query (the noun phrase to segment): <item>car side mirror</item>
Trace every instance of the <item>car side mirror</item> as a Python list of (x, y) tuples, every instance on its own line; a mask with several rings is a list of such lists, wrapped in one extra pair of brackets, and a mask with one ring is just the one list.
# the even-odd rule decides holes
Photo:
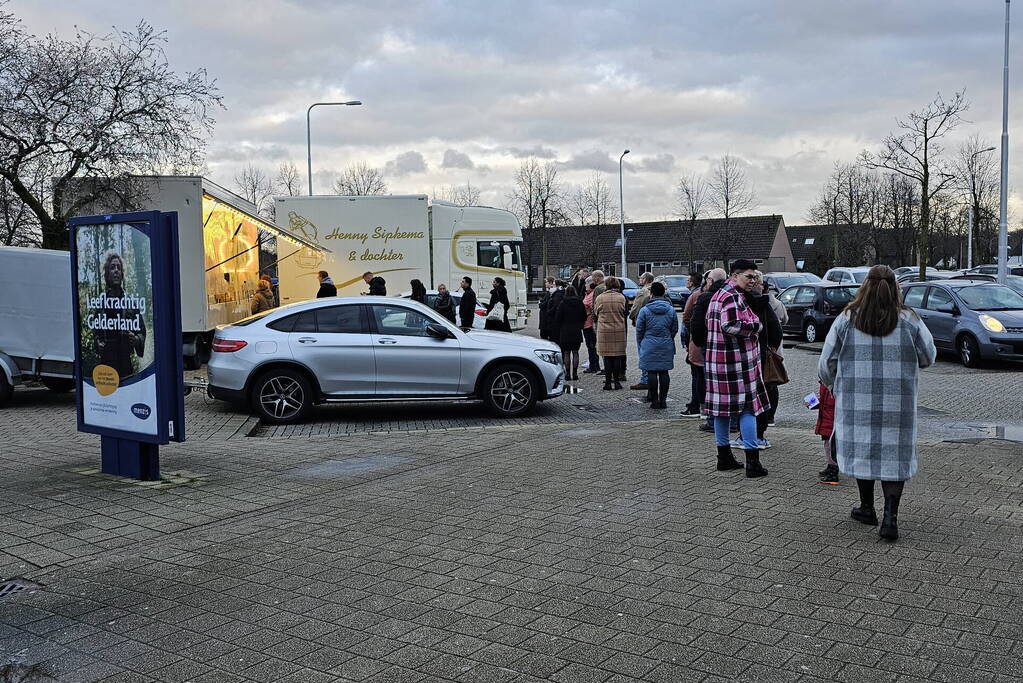
[(429, 323), (425, 328), (428, 335), (435, 338), (442, 339), (454, 338), (454, 334), (445, 326), (439, 323)]
[(940, 304), (936, 309), (937, 312), (945, 313), (953, 315), (957, 315), (958, 313), (956, 306), (953, 304)]

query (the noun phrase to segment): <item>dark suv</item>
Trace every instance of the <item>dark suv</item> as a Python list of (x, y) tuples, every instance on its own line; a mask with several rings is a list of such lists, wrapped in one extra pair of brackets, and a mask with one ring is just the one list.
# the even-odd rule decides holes
[(807, 343), (822, 341), (836, 318), (855, 295), (859, 285), (840, 285), (823, 281), (789, 287), (778, 296), (779, 301), (784, 305), (788, 314), (788, 320), (783, 329), (786, 334), (801, 336)]

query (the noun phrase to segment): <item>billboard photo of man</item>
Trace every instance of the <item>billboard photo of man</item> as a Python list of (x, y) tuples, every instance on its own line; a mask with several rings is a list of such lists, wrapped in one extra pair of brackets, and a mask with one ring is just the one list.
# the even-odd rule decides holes
[(108, 252), (103, 263), (104, 289), (100, 296), (105, 324), (95, 330), (96, 354), (101, 363), (114, 368), (121, 379), (126, 378), (136, 373), (134, 358), (144, 356), (147, 331), (144, 318), (145, 300), (127, 296), (124, 289), (125, 265), (120, 253)]

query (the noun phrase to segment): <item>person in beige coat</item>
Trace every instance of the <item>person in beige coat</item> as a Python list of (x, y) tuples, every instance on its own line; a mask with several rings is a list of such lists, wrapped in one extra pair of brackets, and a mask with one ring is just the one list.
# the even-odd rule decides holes
[(614, 277), (610, 277), (605, 280), (606, 290), (595, 299), (594, 316), (597, 333), (597, 353), (604, 358), (605, 374), (604, 390), (620, 390), (624, 379), (627, 337), (626, 299), (621, 292), (622, 286), (621, 281)]

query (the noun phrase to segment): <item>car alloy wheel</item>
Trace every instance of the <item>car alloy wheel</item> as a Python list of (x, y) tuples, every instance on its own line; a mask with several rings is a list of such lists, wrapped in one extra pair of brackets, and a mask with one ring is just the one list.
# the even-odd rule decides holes
[(979, 361), (979, 350), (976, 342), (970, 335), (963, 335), (959, 342), (959, 354), (962, 365), (969, 368), (976, 367)]
[(300, 421), (311, 406), (311, 390), (308, 382), (300, 373), (289, 370), (278, 370), (265, 374), (257, 383), (253, 398), (254, 407), (264, 421), (274, 424), (288, 424)]
[(509, 417), (516, 417), (525, 413), (532, 409), (536, 402), (536, 392), (533, 381), (525, 370), (515, 367), (501, 367), (490, 373), (486, 384), (487, 402), (493, 411), (500, 416)]
[(811, 322), (806, 325), (804, 336), (807, 343), (815, 343), (817, 336), (817, 328), (815, 323)]

